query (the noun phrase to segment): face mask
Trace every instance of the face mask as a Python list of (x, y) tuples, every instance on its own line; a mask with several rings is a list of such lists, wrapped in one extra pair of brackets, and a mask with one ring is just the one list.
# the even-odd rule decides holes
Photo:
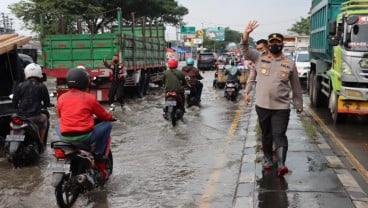
[(265, 54), (266, 50), (258, 50), (258, 53), (261, 55)]
[(269, 51), (273, 54), (278, 54), (282, 51), (283, 47), (283, 45), (279, 45), (273, 44), (269, 46)]

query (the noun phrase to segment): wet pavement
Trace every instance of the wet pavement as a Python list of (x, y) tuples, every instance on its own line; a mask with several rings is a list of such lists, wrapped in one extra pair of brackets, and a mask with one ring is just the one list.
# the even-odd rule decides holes
[[(305, 124), (312, 121), (308, 114), (298, 116), (292, 111), (288, 132), (289, 146), (287, 165), (291, 171), (283, 178), (276, 177), (276, 171), (262, 172), (262, 156), (256, 130), (257, 117), (253, 106), (245, 107), (242, 94), (236, 102), (227, 101), (223, 96), (223, 90), (211, 88), (214, 71), (205, 71), (203, 83), (202, 106), (189, 108), (182, 121), (174, 128), (162, 118), (163, 90), (153, 88), (148, 95), (141, 99), (127, 99), (124, 109), (117, 108), (113, 113), (118, 119), (113, 125), (112, 138), (112, 149), (114, 157), (114, 172), (104, 187), (80, 196), (74, 207), (107, 208), (192, 208), (196, 207), (203, 208), (258, 207), (262, 208), (293, 207), (297, 208), (334, 207), (367, 207), (368, 198), (361, 188), (348, 171), (349, 167), (340, 161), (341, 155), (335, 155), (324, 138), (323, 134), (313, 128), (309, 131)], [(54, 160), (51, 148), (47, 148), (37, 165), (14, 170), (5, 159), (0, 158), (0, 208), (7, 207), (13, 208), (56, 207), (54, 191), (50, 184), (51, 175), (46, 166)], [(49, 141), (57, 139), (54, 131), (57, 120), (54, 109), (50, 109), (52, 121)]]
[[(283, 177), (277, 177), (276, 168), (270, 171), (262, 171), (262, 155), (260, 148), (260, 143), (257, 122), (257, 116), (254, 109), (250, 112), (249, 125), (247, 129), (246, 139), (243, 152), (243, 156), (233, 208), (248, 207), (263, 207), (282, 208), (287, 207), (310, 208), (319, 207), (344, 208), (355, 207), (359, 208), (368, 207), (368, 196), (354, 178), (350, 172), (350, 167), (341, 162), (340, 158), (333, 153), (323, 134), (319, 133), (314, 126), (311, 130), (309, 125), (313, 124), (310, 117), (305, 113), (299, 116), (295, 112), (295, 110), (291, 112), (289, 127), (287, 133), (289, 144), (289, 149), (286, 163), (290, 172)], [(366, 186), (367, 182), (360, 185)]]

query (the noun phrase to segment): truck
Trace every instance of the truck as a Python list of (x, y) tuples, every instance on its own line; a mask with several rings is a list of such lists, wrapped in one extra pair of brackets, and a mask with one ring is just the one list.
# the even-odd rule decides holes
[[(41, 33), (42, 60), (43, 71), (49, 76), (56, 78), (56, 92), (58, 96), (67, 91), (66, 76), (69, 69), (79, 66), (83, 66), (89, 74), (93, 83), (90, 89), (90, 93), (96, 96), (98, 101), (108, 101), (108, 92), (111, 85), (110, 75), (112, 71), (103, 65), (103, 58), (107, 56), (107, 61), (111, 60), (113, 55), (118, 55), (127, 70), (127, 76), (125, 77), (124, 92), (141, 97), (148, 93), (149, 83), (153, 83), (158, 85), (162, 85), (163, 73), (166, 69), (166, 52), (165, 29), (164, 25), (157, 25), (147, 24), (142, 20), (139, 25), (134, 22), (129, 25), (122, 25), (122, 18), (121, 9), (117, 8), (117, 24), (114, 29), (106, 33), (50, 34)], [(45, 27), (41, 17), (41, 28)]]
[(310, 15), (310, 72), (308, 75), (308, 92), (312, 107), (328, 108), (331, 114), (333, 124), (346, 123), (349, 114), (364, 115), (368, 115), (368, 13), (368, 0), (312, 0)]
[[(14, 33), (12, 34), (1, 34), (0, 37), (0, 143), (3, 142), (6, 135), (9, 134), (10, 128), (10, 116), (18, 110), (12, 105), (11, 95), (15, 86), (20, 82), (24, 81), (25, 77), (23, 71), (24, 67), (34, 60), (29, 56), (25, 54), (18, 53), (18, 49), (29, 42), (32, 36), (25, 36)], [(0, 144), (0, 149), (2, 146)]]

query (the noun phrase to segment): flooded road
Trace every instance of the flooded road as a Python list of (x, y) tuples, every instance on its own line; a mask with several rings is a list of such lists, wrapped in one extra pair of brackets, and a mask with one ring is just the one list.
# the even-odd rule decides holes
[[(171, 123), (165, 120), (162, 115), (164, 102), (163, 91), (157, 88), (152, 89), (148, 95), (140, 99), (127, 99), (124, 109), (117, 108), (113, 113), (118, 120), (113, 123), (112, 140), (112, 150), (114, 158), (114, 171), (106, 185), (101, 189), (81, 195), (78, 199), (74, 207), (124, 207), (128, 208), (141, 207), (181, 207), (185, 208), (198, 207), (231, 207), (240, 166), (245, 137), (244, 134), (247, 123), (246, 116), (249, 110), (244, 106), (243, 97), (238, 97), (238, 102), (227, 101), (223, 96), (223, 90), (212, 88), (213, 71), (205, 71), (204, 76), (204, 85), (201, 108), (195, 107), (188, 108), (183, 122), (179, 121), (176, 127), (172, 127)], [(38, 165), (19, 169), (15, 169), (4, 159), (0, 158), (0, 207), (57, 207), (53, 189), (51, 185), (51, 173), (47, 169), (47, 165), (54, 160), (49, 145)], [(55, 109), (50, 109), (52, 120), (49, 142), (57, 139), (55, 133), (56, 116)]]

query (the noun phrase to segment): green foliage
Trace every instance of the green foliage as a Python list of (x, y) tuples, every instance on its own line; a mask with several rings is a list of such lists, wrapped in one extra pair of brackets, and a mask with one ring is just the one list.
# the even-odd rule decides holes
[[(72, 33), (81, 32), (81, 30), (87, 30), (92, 33), (95, 33), (103, 28), (111, 29), (117, 20), (117, 8), (121, 8), (122, 12), (123, 22), (127, 24), (132, 23), (134, 14), (135, 22), (139, 21), (144, 18), (145, 22), (152, 23), (170, 24), (174, 25), (182, 23), (184, 15), (188, 14), (188, 9), (178, 5), (177, 1), (173, 0), (26, 0), (22, 0), (16, 3), (7, 6), (15, 16), (23, 21), (26, 28), (35, 32), (39, 32), (40, 14), (44, 14), (44, 31), (49, 34), (62, 33)], [(84, 29), (80, 28), (84, 25)]]
[(305, 18), (301, 17), (301, 19), (295, 23), (294, 23), (290, 29), (288, 29), (289, 32), (293, 32), (298, 34), (299, 35), (308, 35), (310, 30), (310, 17)]

